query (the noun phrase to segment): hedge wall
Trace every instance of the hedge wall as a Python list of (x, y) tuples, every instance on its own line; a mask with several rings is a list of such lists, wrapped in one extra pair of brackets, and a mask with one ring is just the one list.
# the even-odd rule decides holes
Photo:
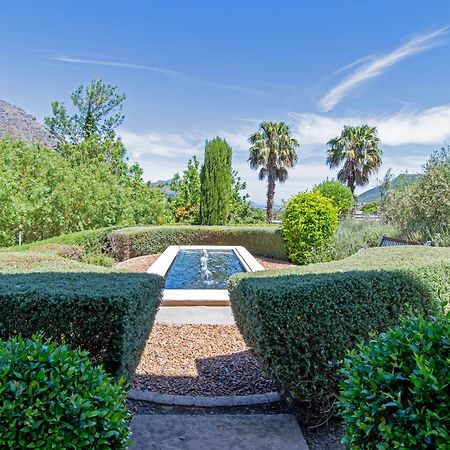
[(109, 246), (111, 254), (116, 260), (121, 261), (134, 257), (163, 252), (170, 245), (242, 245), (253, 254), (276, 259), (287, 260), (284, 244), (279, 229), (272, 227), (218, 227), (196, 226), (152, 226), (137, 228), (126, 228), (112, 232), (109, 237)]
[[(153, 323), (160, 301), (164, 280), (160, 277), (146, 274), (114, 273), (82, 273), (88, 266), (79, 264), (80, 272), (75, 272), (78, 263), (71, 262), (69, 266), (71, 273), (45, 271), (30, 273), (0, 273), (0, 339), (6, 339), (19, 334), (27, 338), (39, 332), (58, 341), (63, 338), (70, 346), (88, 351), (94, 362), (103, 364), (107, 372), (115, 376), (124, 375), (129, 381), (134, 373)], [(51, 263), (65, 263), (60, 257)], [(28, 255), (19, 255), (26, 259)]]
[(104, 228), (80, 231), (66, 234), (35, 242), (26, 244), (0, 248), (0, 252), (10, 252), (34, 250), (38, 251), (42, 248), (45, 248), (53, 244), (79, 245), (88, 253), (109, 253), (109, 241), (108, 237), (111, 232), (119, 228), (118, 226)]
[(425, 314), (438, 296), (444, 300), (450, 300), (450, 249), (404, 247), (400, 248), (365, 249), (342, 261), (326, 264), (318, 264), (285, 271), (271, 271), (233, 276), (229, 286), (232, 308), (237, 324), (263, 369), (275, 379), (281, 391), (297, 410), (305, 422), (314, 423), (327, 417), (334, 412), (334, 404), (338, 394), (339, 372), (340, 363), (349, 349), (372, 332), (378, 332), (398, 323), (401, 315), (413, 309)]

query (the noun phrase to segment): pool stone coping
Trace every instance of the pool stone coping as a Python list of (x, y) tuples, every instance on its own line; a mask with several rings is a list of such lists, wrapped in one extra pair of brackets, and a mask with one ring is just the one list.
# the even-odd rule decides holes
[[(172, 245), (167, 248), (149, 268), (146, 273), (156, 274), (165, 277), (179, 251), (186, 250), (232, 250), (236, 255), (243, 266), (246, 272), (253, 272), (265, 270), (265, 269), (244, 246), (237, 246), (190, 245), (182, 246)], [(164, 289), (161, 305), (162, 307), (171, 306), (230, 306), (229, 294), (227, 289)]]
[(280, 402), (282, 399), (278, 392), (271, 392), (260, 394), (233, 396), (219, 396), (213, 397), (203, 396), (181, 395), (167, 394), (149, 391), (144, 391), (131, 389), (128, 394), (128, 398), (132, 400), (141, 401), (158, 404), (172, 406), (207, 407), (211, 408), (218, 407), (249, 406)]

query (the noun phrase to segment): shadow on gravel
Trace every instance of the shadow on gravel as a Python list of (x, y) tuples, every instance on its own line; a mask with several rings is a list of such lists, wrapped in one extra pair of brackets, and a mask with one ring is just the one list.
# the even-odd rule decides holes
[(196, 360), (197, 376), (183, 376), (143, 374), (136, 374), (132, 384), (133, 389), (138, 389), (170, 394), (212, 396), (246, 395), (264, 393), (277, 390), (274, 382), (265, 375), (258, 366), (250, 351), (246, 350), (227, 355), (205, 358)]

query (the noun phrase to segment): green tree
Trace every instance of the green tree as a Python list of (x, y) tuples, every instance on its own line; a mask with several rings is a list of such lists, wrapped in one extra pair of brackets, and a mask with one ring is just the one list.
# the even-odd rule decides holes
[(266, 214), (268, 223), (272, 223), (273, 213), (273, 204), (275, 192), (275, 186), (277, 181), (281, 183), (286, 181), (288, 174), (288, 169), (293, 167), (298, 160), (296, 149), (299, 146), (298, 141), (291, 137), (289, 126), (283, 122), (264, 122), (259, 125), (259, 130), (250, 136), (249, 141), (252, 145), (249, 151), (250, 155), (248, 160), (252, 169), (259, 169), (259, 179), (263, 180), (267, 177), (267, 201)]
[(242, 180), (237, 171), (233, 170), (232, 176), (233, 178), (233, 183), (231, 200), (230, 215), (229, 222), (235, 224), (248, 224), (263, 223), (265, 220), (265, 215), (262, 210), (252, 206), (249, 199), (249, 195), (246, 191), (246, 183)]
[(72, 115), (69, 114), (63, 102), (54, 101), (52, 104), (52, 116), (45, 117), (45, 123), (49, 131), (58, 139), (60, 143), (66, 143), (75, 144), (90, 139), (96, 135), (103, 139), (112, 139), (115, 135), (114, 130), (123, 122), (124, 118), (122, 111), (123, 102), (126, 95), (117, 93), (117, 87), (105, 83), (101, 80), (92, 80), (89, 86), (79, 86), (71, 95), (71, 99), (76, 112)]
[(339, 137), (330, 140), (327, 144), (328, 145), (327, 164), (332, 168), (336, 168), (343, 165), (339, 171), (337, 176), (338, 180), (345, 184), (349, 187), (353, 194), (356, 186), (363, 186), (368, 183), (370, 175), (378, 170), (381, 164), (382, 151), (379, 147), (380, 140), (377, 135), (376, 127), (371, 127), (367, 125), (360, 126), (345, 126)]
[(157, 224), (163, 220), (165, 207), (161, 192), (144, 184), (141, 179), (142, 173), (139, 167), (131, 166), (127, 175), (115, 173), (109, 164), (99, 160), (84, 161), (67, 158), (56, 152), (40, 146), (30, 146), (20, 141), (0, 140), (0, 246), (11, 245), (16, 241), (18, 230), (22, 230), (25, 243), (75, 231), (98, 228), (114, 225)]
[(176, 222), (190, 223), (194, 223), (198, 222), (200, 203), (201, 182), (200, 181), (200, 164), (195, 155), (188, 162), (187, 166), (182, 175), (176, 174), (170, 183), (170, 188), (175, 194), (175, 198), (169, 201)]
[(122, 142), (118, 139), (110, 138), (102, 139), (98, 136), (92, 136), (90, 138), (75, 144), (64, 143), (59, 145), (58, 150), (61, 155), (66, 159), (70, 160), (74, 164), (86, 164), (94, 162), (103, 162), (110, 166), (114, 173), (121, 175), (129, 175), (133, 178), (133, 169), (127, 163), (126, 150)]
[(354, 197), (350, 189), (338, 181), (330, 180), (326, 180), (321, 183), (313, 189), (318, 192), (323, 196), (331, 199), (333, 203), (338, 209), (341, 217), (349, 213), (353, 209), (355, 201)]
[(204, 163), (201, 170), (201, 187), (200, 210), (199, 218), (202, 225), (222, 225), (226, 223), (229, 217), (232, 192), (232, 169), (231, 165), (232, 157), (232, 150), (225, 140), (218, 137), (214, 139), (206, 142)]
[(300, 193), (290, 198), (286, 205), (282, 223), (282, 234), (289, 259), (296, 264), (306, 264), (310, 262), (315, 255), (323, 251), (330, 243), (339, 223), (339, 212), (337, 208), (333, 203), (331, 199), (324, 197), (318, 191), (312, 192)]
[(450, 246), (450, 145), (433, 153), (425, 165), (423, 174), (414, 177), (406, 174), (387, 184), (380, 208), (383, 216), (400, 227), (403, 237), (424, 242), (431, 240), (437, 245)]

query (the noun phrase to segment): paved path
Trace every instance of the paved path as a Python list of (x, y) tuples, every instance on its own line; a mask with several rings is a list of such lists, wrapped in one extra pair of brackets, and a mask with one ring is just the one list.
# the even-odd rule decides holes
[(306, 442), (294, 416), (289, 414), (221, 415), (138, 415), (134, 417), (131, 425), (133, 434), (132, 438), (134, 443), (129, 450), (309, 450)]
[(169, 307), (160, 307), (156, 317), (156, 323), (189, 324), (211, 324), (224, 325), (235, 324), (234, 319), (232, 314), (231, 307), (224, 306), (218, 307), (212, 306), (192, 306), (184, 307), (171, 306)]

